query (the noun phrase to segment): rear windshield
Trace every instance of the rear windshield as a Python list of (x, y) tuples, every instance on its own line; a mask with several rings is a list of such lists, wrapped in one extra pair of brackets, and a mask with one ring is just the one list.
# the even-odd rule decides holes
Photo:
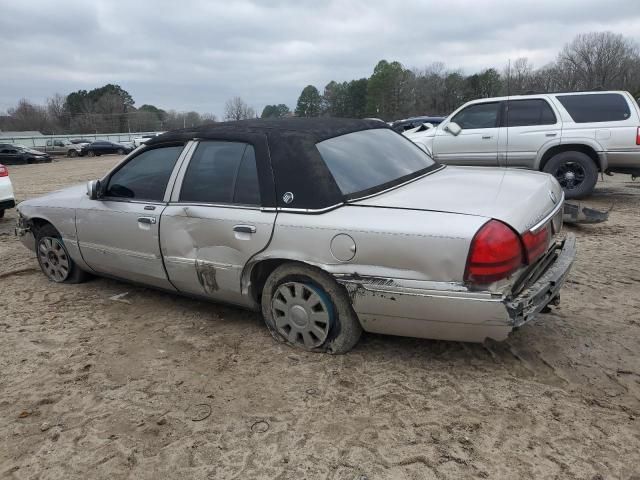
[(622, 95), (614, 93), (605, 93), (601, 94), (577, 95), (557, 95), (558, 99), (568, 112), (576, 123), (606, 122), (613, 121), (622, 121), (627, 120), (630, 116), (630, 111), (629, 106), (626, 100)]
[(435, 165), (434, 161), (422, 150), (410, 141), (399, 134), (389, 129), (372, 129), (351, 133), (319, 142), (317, 148), (344, 196), (349, 196), (358, 193), (366, 193), (391, 186), (418, 175)]

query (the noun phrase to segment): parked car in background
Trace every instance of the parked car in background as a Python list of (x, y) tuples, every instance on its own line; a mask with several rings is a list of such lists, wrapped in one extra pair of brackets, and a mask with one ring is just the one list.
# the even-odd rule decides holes
[(51, 156), (46, 153), (26, 147), (27, 146), (8, 144), (0, 144), (0, 163), (7, 165), (14, 165), (51, 162)]
[(99, 156), (105, 154), (117, 154), (121, 155), (126, 154), (132, 151), (133, 147), (107, 141), (96, 141), (82, 146), (81, 155), (94, 156)]
[(425, 124), (435, 126), (441, 123), (445, 118), (440, 116), (419, 116), (395, 121), (391, 123), (391, 128), (398, 133), (402, 133), (407, 130), (413, 129), (425, 125)]
[(78, 144), (75, 144), (70, 141), (66, 139), (50, 139), (46, 141), (44, 148), (43, 146), (45, 152), (50, 154), (57, 155), (65, 155), (69, 157), (76, 157), (80, 155), (81, 150), (82, 146)]
[(35, 252), (44, 274), (53, 282), (80, 282), (90, 273), (115, 277), (163, 289), (261, 311), (270, 331), (276, 339), (310, 351), (347, 352), (357, 341), (362, 330), (395, 335), (480, 342), (488, 338), (504, 340), (511, 330), (533, 319), (549, 304), (555, 304), (575, 255), (575, 238), (561, 239), (563, 193), (557, 181), (549, 175), (502, 169), (473, 169), (438, 165), (420, 148), (379, 121), (320, 118), (288, 118), (229, 122), (170, 132), (149, 141), (98, 180), (21, 202), (16, 235)]
[(480, 99), (469, 102), (455, 111), (436, 128), (425, 130), (416, 129), (405, 131), (405, 135), (424, 149), (439, 162), (456, 165), (517, 167), (543, 171), (554, 175), (564, 189), (567, 198), (581, 198), (590, 194), (596, 185), (598, 172), (640, 175), (640, 108), (629, 92), (617, 91), (599, 92), (544, 94)]
[(146, 134), (141, 136), (135, 137), (132, 140), (132, 141), (135, 147), (138, 147), (144, 144), (151, 139), (156, 137), (159, 134)]
[(4, 165), (0, 163), (0, 218), (4, 217), (5, 210), (15, 207), (15, 201), (13, 189), (9, 174), (8, 168)]
[(70, 142), (74, 144), (78, 144), (79, 145), (92, 143), (92, 142), (96, 140), (90, 139), (80, 138), (76, 138), (74, 139), (70, 139)]

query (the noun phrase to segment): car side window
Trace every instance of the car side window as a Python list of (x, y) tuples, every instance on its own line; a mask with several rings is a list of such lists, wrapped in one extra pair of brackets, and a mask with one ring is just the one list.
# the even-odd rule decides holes
[(181, 202), (259, 205), (260, 199), (254, 147), (245, 143), (222, 141), (207, 141), (199, 144), (191, 159), (183, 180), (179, 198)]
[(626, 100), (622, 95), (615, 93), (605, 93), (601, 94), (561, 95), (556, 97), (571, 116), (576, 123), (608, 122), (609, 121), (623, 121), (629, 119), (631, 114), (629, 106)]
[(513, 100), (508, 102), (505, 123), (509, 127), (545, 125), (551, 125), (557, 122), (556, 116), (547, 102), (542, 99), (529, 99), (527, 100)]
[(456, 123), (463, 129), (497, 128), (500, 106), (500, 102), (489, 102), (487, 103), (483, 103), (471, 105), (459, 112), (452, 118), (452, 122)]
[(111, 175), (106, 191), (105, 196), (112, 197), (151, 201), (162, 201), (164, 196), (168, 181), (183, 147), (184, 146), (171, 146), (152, 149), (143, 152), (133, 158)]

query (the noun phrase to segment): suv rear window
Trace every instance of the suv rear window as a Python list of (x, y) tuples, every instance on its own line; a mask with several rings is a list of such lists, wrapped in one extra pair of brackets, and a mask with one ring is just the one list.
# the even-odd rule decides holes
[(630, 110), (627, 101), (622, 95), (614, 93), (605, 93), (603, 94), (573, 95), (558, 95), (557, 98), (571, 116), (576, 123), (604, 122), (615, 121), (622, 121), (627, 120), (630, 116)]

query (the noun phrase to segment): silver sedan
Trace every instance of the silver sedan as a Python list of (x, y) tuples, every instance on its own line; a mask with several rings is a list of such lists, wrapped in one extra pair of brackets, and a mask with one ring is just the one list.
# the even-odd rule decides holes
[(16, 233), (35, 254), (44, 273), (53, 282), (77, 283), (94, 274), (121, 279), (180, 294), (190, 295), (261, 311), (267, 326), (276, 339), (312, 351), (343, 353), (355, 346), (363, 330), (376, 333), (475, 342), (491, 338), (499, 340), (559, 300), (559, 293), (576, 254), (574, 236), (561, 237), (563, 193), (555, 179), (547, 174), (501, 169), (452, 167), (436, 164), (425, 152), (378, 120), (285, 119), (224, 123), (166, 133), (150, 140), (100, 179), (20, 203)]

